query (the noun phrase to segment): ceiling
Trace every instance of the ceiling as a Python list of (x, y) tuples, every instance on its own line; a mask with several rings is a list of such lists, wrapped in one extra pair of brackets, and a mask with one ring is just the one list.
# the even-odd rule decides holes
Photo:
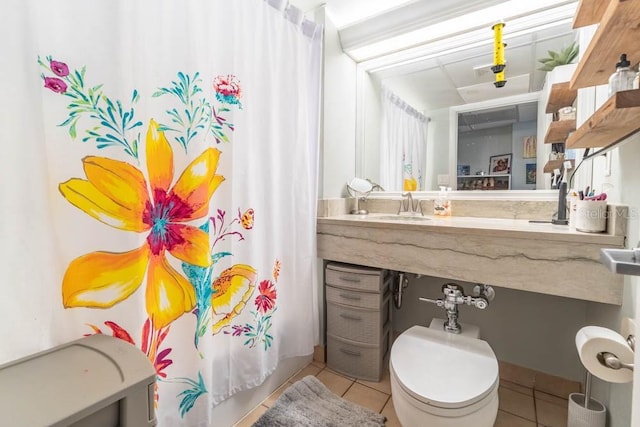
[(518, 123), (528, 122), (537, 120), (537, 102), (529, 102), (525, 103), (505, 106), (477, 111), (462, 112), (458, 114), (458, 132), (463, 133), (503, 126), (511, 125)]
[[(337, 28), (342, 28), (355, 23), (390, 10), (416, 0), (290, 0), (291, 4), (306, 12), (310, 11), (319, 6), (325, 4), (329, 15)], [(436, 2), (444, 0), (429, 0)]]
[[(488, 27), (486, 42), (471, 48), (462, 47), (455, 49), (442, 51), (425, 59), (415, 58), (400, 65), (395, 64), (371, 70), (370, 74), (385, 86), (419, 111), (430, 111), (448, 107), (541, 90), (544, 82), (545, 73), (536, 69), (541, 66), (536, 59), (548, 56), (547, 50), (558, 51), (576, 39), (570, 23), (564, 20), (532, 33), (510, 37), (508, 20), (504, 29), (507, 84), (503, 88), (497, 88), (493, 85), (494, 75), (489, 69), (493, 61), (493, 33)], [(308, 11), (322, 4), (326, 4), (327, 15), (345, 35), (351, 29), (366, 25), (367, 21), (376, 22), (378, 26), (388, 17), (392, 18), (396, 12), (421, 5), (435, 10), (448, 9), (464, 14), (466, 5), (483, 3), (464, 0), (291, 0), (292, 4), (303, 10)], [(492, 1), (485, 4), (499, 4), (501, 1)]]
[(544, 83), (545, 73), (537, 69), (542, 65), (536, 60), (546, 56), (548, 50), (556, 51), (571, 43), (575, 38), (571, 28), (556, 33), (544, 34), (544, 31), (522, 37), (518, 40), (512, 40), (505, 49), (506, 69), (505, 73), (507, 82), (503, 88), (497, 88), (493, 85), (494, 75), (489, 68), (493, 60), (493, 46), (489, 45), (440, 56), (408, 66), (394, 68), (375, 73), (385, 86), (419, 111), (430, 111), (448, 107), (537, 91), (541, 90)]

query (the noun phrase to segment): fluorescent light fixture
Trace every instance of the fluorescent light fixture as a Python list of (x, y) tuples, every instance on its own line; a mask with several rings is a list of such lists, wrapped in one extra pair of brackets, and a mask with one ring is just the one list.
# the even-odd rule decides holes
[[(342, 28), (355, 23), (385, 12), (394, 8), (400, 7), (413, 0), (369, 0), (366, 2), (350, 2), (346, 1), (338, 2), (333, 2), (329, 4), (327, 10), (337, 28)], [(297, 0), (292, 2), (297, 3)]]
[[(493, 34), (487, 27), (454, 35), (448, 38), (427, 43), (378, 58), (362, 62), (363, 68), (369, 72), (374, 73), (401, 66), (409, 65), (443, 55), (477, 48), (483, 46), (493, 44)], [(513, 20), (508, 21), (509, 32), (505, 31), (503, 38), (507, 45), (513, 39), (550, 28), (560, 26), (565, 27), (571, 32), (571, 24), (575, 10), (575, 4), (563, 6), (554, 9), (556, 14), (552, 15), (547, 11), (524, 16)]]
[(536, 31), (541, 26), (564, 19), (572, 19), (576, 8), (576, 2), (564, 0), (538, 0), (534, 1), (510, 0), (503, 3), (450, 19), (438, 23), (345, 52), (357, 62), (364, 61), (410, 48), (443, 40), (448, 40), (463, 37), (468, 40), (472, 33), (476, 41), (481, 39), (493, 41), (492, 34), (489, 30), (491, 26), (501, 19), (505, 21), (504, 39), (508, 38), (510, 34)]
[(502, 88), (496, 88), (493, 84), (493, 82), (488, 82), (457, 88), (459, 96), (463, 99), (466, 104), (478, 102), (499, 97), (504, 97), (528, 92), (529, 88), (530, 76), (529, 74), (522, 74), (524, 75), (512, 76), (507, 76), (507, 84)]

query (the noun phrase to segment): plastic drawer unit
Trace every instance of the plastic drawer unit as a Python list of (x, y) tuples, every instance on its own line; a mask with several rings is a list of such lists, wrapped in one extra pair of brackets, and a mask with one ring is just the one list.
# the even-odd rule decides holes
[(340, 263), (327, 263), (325, 271), (325, 283), (327, 331), (327, 366), (336, 371), (352, 377), (373, 381), (380, 381), (390, 346), (391, 312), (389, 285), (390, 277), (386, 270)]

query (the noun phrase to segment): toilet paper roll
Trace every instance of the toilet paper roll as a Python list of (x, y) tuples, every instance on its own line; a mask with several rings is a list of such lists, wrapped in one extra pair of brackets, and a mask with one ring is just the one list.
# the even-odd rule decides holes
[(621, 335), (614, 331), (606, 328), (595, 326), (586, 326), (579, 330), (575, 339), (578, 352), (581, 361), (585, 368), (594, 375), (603, 380), (615, 383), (624, 383), (632, 381), (633, 377), (633, 373), (631, 370), (624, 368), (617, 370), (608, 367), (600, 363), (598, 359), (598, 354), (604, 352), (609, 352), (616, 355), (621, 362), (632, 364), (634, 363), (634, 353), (625, 340)]

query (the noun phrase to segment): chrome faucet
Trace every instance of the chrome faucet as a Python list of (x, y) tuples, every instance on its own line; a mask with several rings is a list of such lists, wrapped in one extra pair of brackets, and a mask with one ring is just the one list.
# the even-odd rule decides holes
[(422, 209), (421, 200), (418, 199), (414, 201), (413, 197), (411, 192), (407, 192), (402, 194), (403, 200), (400, 201), (400, 206), (398, 211), (398, 215), (402, 214), (403, 212), (413, 214), (420, 213), (420, 215), (424, 215)]

